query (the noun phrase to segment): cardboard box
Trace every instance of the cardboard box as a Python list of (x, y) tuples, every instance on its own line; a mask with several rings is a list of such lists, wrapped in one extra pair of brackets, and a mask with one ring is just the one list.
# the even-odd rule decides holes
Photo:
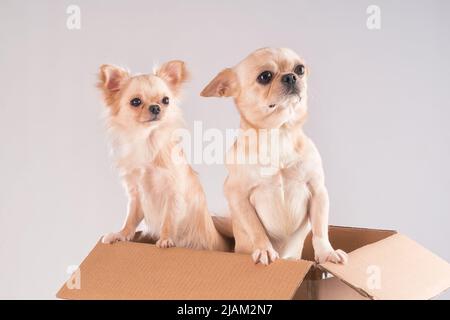
[(450, 265), (440, 258), (407, 237), (394, 231), (331, 226), (329, 233), (333, 246), (349, 252), (349, 262), (346, 266), (327, 263), (317, 265), (313, 261), (313, 252), (310, 235), (306, 241), (302, 260), (279, 260), (269, 266), (254, 265), (249, 255), (210, 251), (199, 251), (181, 248), (160, 249), (142, 239), (137, 238), (135, 242), (119, 243), (112, 245), (98, 243), (81, 264), (79, 269), (62, 287), (57, 294), (57, 298), (68, 299), (245, 299), (431, 299), (450, 287)]

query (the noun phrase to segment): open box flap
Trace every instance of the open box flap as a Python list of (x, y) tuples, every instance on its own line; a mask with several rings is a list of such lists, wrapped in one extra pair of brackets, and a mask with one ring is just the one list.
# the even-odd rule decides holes
[(80, 266), (79, 278), (80, 282), (79, 289), (71, 289), (72, 285), (64, 284), (57, 294), (57, 298), (68, 299), (291, 299), (311, 266), (312, 262), (301, 260), (297, 261), (279, 260), (269, 266), (255, 265), (249, 255), (211, 251), (204, 251), (179, 248), (161, 249), (149, 244), (129, 242), (122, 242), (111, 245), (103, 244), (99, 242), (90, 253)]
[(363, 295), (375, 299), (431, 299), (450, 287), (450, 265), (445, 261), (402, 234), (395, 234), (384, 239), (357, 249), (349, 254), (349, 262), (345, 265), (326, 263), (319, 266), (342, 280)]
[[(346, 252), (351, 252), (366, 245), (379, 241), (397, 233), (396, 231), (392, 230), (371, 229), (358, 227), (336, 226), (329, 225), (329, 238), (331, 243), (334, 248), (343, 250)], [(302, 255), (302, 259), (307, 260), (314, 261), (314, 252), (312, 244), (312, 233), (310, 232), (306, 238)]]

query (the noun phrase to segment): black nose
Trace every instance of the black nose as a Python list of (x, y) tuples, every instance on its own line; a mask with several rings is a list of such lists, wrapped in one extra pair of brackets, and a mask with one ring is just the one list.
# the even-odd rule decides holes
[(159, 105), (150, 105), (149, 108), (149, 110), (152, 114), (157, 115), (159, 114), (161, 110)]
[(281, 81), (286, 85), (291, 86), (295, 84), (297, 79), (295, 74), (291, 73), (290, 73), (282, 76)]

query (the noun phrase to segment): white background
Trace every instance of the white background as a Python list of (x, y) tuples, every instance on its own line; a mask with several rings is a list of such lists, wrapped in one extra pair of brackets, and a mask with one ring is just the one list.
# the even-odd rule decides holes
[[(67, 276), (67, 266), (80, 263), (103, 233), (119, 229), (125, 214), (126, 198), (108, 155), (107, 143), (100, 117), (103, 107), (95, 85), (98, 66), (103, 63), (112, 63), (129, 67), (133, 72), (150, 72), (154, 63), (174, 59), (187, 60), (194, 77), (187, 87), (182, 107), (188, 124), (201, 119), (205, 128), (237, 128), (238, 117), (231, 100), (207, 99), (199, 97), (199, 92), (222, 68), (233, 65), (256, 48), (267, 46), (283, 46), (292, 48), (305, 58), (311, 69), (309, 100), (310, 113), (306, 130), (316, 143), (323, 157), (331, 200), (331, 222), (335, 224), (400, 230), (449, 262), (450, 164), (450, 89), (449, 1), (443, 1), (220, 1), (0, 1), (0, 189), (0, 298), (52, 298)], [(221, 212), (227, 206), (221, 189), (226, 173), (221, 165), (196, 165), (206, 191), (211, 209)], [(81, 30), (68, 30), (66, 8), (71, 3), (81, 7)], [(381, 30), (368, 30), (366, 9), (371, 3), (381, 7)]]

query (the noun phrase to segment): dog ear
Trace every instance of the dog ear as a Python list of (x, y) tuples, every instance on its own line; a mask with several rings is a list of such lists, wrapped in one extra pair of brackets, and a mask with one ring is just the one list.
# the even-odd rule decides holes
[(105, 65), (100, 66), (99, 77), (99, 87), (104, 90), (114, 92), (119, 91), (124, 81), (129, 78), (129, 73), (125, 70), (119, 67), (111, 65), (103, 64)]
[(97, 87), (102, 91), (106, 104), (111, 107), (115, 106), (116, 98), (118, 97), (117, 93), (121, 88), (124, 83), (129, 77), (129, 72), (119, 67), (105, 64), (100, 66), (99, 72), (98, 76), (99, 80)]
[(167, 83), (169, 87), (175, 95), (178, 95), (182, 84), (187, 81), (189, 77), (189, 73), (186, 67), (185, 62), (178, 60), (174, 60), (166, 62), (162, 65), (156, 70), (155, 75), (163, 79)]
[(220, 72), (202, 91), (200, 95), (204, 97), (232, 97), (236, 96), (239, 89), (239, 85), (236, 73), (230, 68), (227, 68)]

